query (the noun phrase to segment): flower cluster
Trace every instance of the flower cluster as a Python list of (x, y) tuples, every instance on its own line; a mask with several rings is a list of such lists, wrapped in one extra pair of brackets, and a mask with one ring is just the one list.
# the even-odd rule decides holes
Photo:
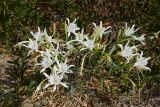
[(72, 42), (78, 42), (78, 44), (82, 44), (83, 46), (83, 48), (81, 48), (81, 51), (87, 49), (92, 50), (97, 47), (94, 46), (101, 45), (100, 42), (100, 41), (102, 38), (102, 36), (107, 34), (111, 32), (110, 28), (111, 28), (110, 26), (106, 28), (102, 26), (102, 22), (101, 21), (99, 26), (98, 26), (94, 23), (93, 22), (94, 27), (94, 31), (93, 34), (89, 35), (88, 34), (84, 34), (84, 32), (83, 28), (81, 32), (77, 32), (80, 28), (79, 29), (75, 23), (75, 19), (74, 22), (70, 23), (69, 22), (70, 22), (68, 18), (67, 21), (68, 19), (68, 24), (66, 28), (66, 30), (68, 34), (69, 37), (72, 32), (74, 34), (72, 35), (76, 38), (74, 39), (69, 41), (69, 43)]
[[(118, 54), (124, 57), (127, 61), (128, 64), (130, 60), (135, 58), (136, 56), (136, 61), (133, 65), (133, 67), (139, 68), (137, 69), (139, 70), (151, 70), (149, 69), (151, 68), (147, 67), (148, 61), (150, 58), (150, 57), (145, 58), (144, 56), (143, 58), (143, 51), (140, 52), (142, 53), (138, 53), (137, 50), (138, 50), (137, 46), (133, 45), (134, 46), (129, 46), (130, 39), (129, 38), (125, 46), (124, 45), (124, 48), (122, 44), (118, 44), (118, 45), (121, 49), (120, 53)], [(143, 35), (139, 37), (134, 36), (134, 34), (138, 29), (139, 31), (139, 28), (135, 29), (134, 30), (135, 25), (134, 24), (131, 28), (127, 26), (127, 23), (126, 26), (124, 30), (124, 36), (126, 36), (126, 38), (130, 37), (135, 39), (133, 40), (137, 40), (141, 42), (140, 43), (143, 45), (145, 45), (145, 40), (144, 36), (146, 35)]]
[[(33, 39), (29, 39), (29, 41), (24, 41), (19, 43), (18, 45), (23, 46), (30, 49), (30, 51), (28, 53), (29, 56), (31, 52), (37, 52), (39, 55), (34, 59), (40, 58), (41, 60), (36, 65), (41, 67), (40, 73), (41, 73), (47, 78), (48, 82), (44, 87), (44, 89), (45, 89), (50, 86), (53, 86), (53, 91), (55, 91), (57, 85), (61, 85), (67, 88), (69, 88), (68, 87), (66, 83), (67, 82), (63, 82), (66, 77), (67, 72), (68, 73), (72, 73), (71, 67), (75, 66), (67, 64), (68, 62), (67, 58), (66, 58), (62, 55), (66, 52), (61, 51), (60, 46), (59, 48), (59, 43), (56, 39), (52, 39), (52, 36), (49, 36), (46, 31), (46, 29), (43, 31), (42, 32), (38, 26), (38, 32), (35, 33), (31, 32), (31, 34), (33, 37)], [(51, 73), (49, 74), (45, 73), (46, 69), (50, 69)], [(59, 58), (61, 58), (61, 57), (66, 59), (64, 61), (62, 59), (60, 62)], [(40, 89), (38, 86), (37, 91)]]
[[(92, 52), (103, 51), (102, 53), (102, 57), (104, 52), (104, 56), (109, 54), (112, 52), (106, 53), (109, 52), (104, 50), (108, 49), (110, 49), (105, 47), (111, 45), (107, 45), (107, 41), (101, 43), (101, 40), (106, 37), (111, 31), (111, 27), (102, 27), (102, 22), (97, 26), (94, 22), (93, 25), (94, 25), (93, 32), (92, 34), (84, 34), (84, 29), (80, 29), (77, 25), (75, 20), (71, 23), (69, 19), (67, 19), (67, 23), (65, 23), (65, 32), (67, 37), (67, 41), (63, 40), (59, 40), (55, 38), (53, 40), (52, 36), (49, 36), (46, 30), (46, 29), (42, 32), (38, 26), (38, 32), (35, 33), (31, 32), (33, 39), (29, 39), (29, 41), (24, 41), (17, 44), (25, 47), (29, 49), (28, 55), (29, 55), (33, 52), (39, 53), (38, 54), (38, 56), (34, 59), (40, 58), (41, 60), (40, 61), (36, 63), (36, 65), (41, 67), (40, 73), (41, 73), (45, 76), (48, 81), (46, 85), (45, 84), (44, 89), (48, 88), (49, 86), (53, 86), (53, 91), (55, 91), (57, 86), (61, 85), (64, 87), (68, 88), (68, 83), (64, 82), (67, 76), (66, 74), (72, 73), (74, 72), (70, 69), (75, 66), (73, 65), (69, 65), (69, 61), (68, 52), (72, 50), (73, 48), (78, 49), (79, 52), (86, 50), (85, 52)], [(138, 45), (134, 45), (135, 41), (139, 42), (143, 45), (145, 45), (145, 40), (144, 35), (138, 37), (133, 34), (139, 29), (134, 29), (135, 25), (134, 24), (131, 28), (126, 25), (126, 26), (124, 30), (123, 35), (126, 41), (120, 42), (118, 41), (117, 43), (121, 50), (122, 51), (118, 51), (118, 55), (122, 56), (128, 62), (125, 64), (131, 63), (133, 68), (134, 67), (138, 68), (138, 70), (150, 70), (150, 68), (146, 66), (150, 57), (147, 58), (143, 57), (143, 51), (139, 51), (142, 53), (137, 53), (139, 52)], [(47, 71), (46, 73), (46, 69), (50, 69), (50, 73), (49, 75)], [(115, 46), (109, 47), (115, 50), (111, 50), (114, 51), (116, 50), (112, 47), (116, 47)], [(84, 59), (82, 60), (82, 64), (83, 64)], [(39, 86), (37, 89), (39, 90)], [(131, 45), (132, 42), (132, 47)]]
[(135, 32), (137, 32), (139, 29), (140, 28), (134, 29), (135, 25), (131, 25), (133, 26), (131, 28), (127, 26), (127, 22), (124, 30), (124, 34), (126, 37), (130, 37), (140, 42), (144, 45), (145, 45), (144, 40), (145, 42), (145, 37), (144, 39), (145, 34), (138, 37), (134, 36)]

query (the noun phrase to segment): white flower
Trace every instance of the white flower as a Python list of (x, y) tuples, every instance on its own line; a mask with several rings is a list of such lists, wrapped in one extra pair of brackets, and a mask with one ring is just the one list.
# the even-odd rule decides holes
[[(84, 36), (88, 36), (84, 34), (84, 30), (82, 28), (82, 31), (77, 33), (75, 33), (75, 39), (71, 40), (66, 43), (68, 49), (73, 49), (74, 48), (73, 45), (70, 44), (73, 42), (79, 42), (82, 43), (85, 39), (86, 37)], [(78, 44), (80, 43), (76, 43)]]
[(49, 49), (45, 48), (47, 49), (44, 51), (40, 51), (42, 57), (46, 57), (44, 56), (51, 58), (52, 58), (52, 53)]
[(134, 54), (134, 50), (132, 49), (136, 49), (136, 46), (131, 46), (133, 47), (128, 46), (129, 42), (128, 41), (124, 47), (123, 48), (122, 44), (119, 44), (117, 45), (121, 48), (121, 52), (119, 54), (125, 58), (126, 58), (127, 62), (129, 62), (129, 60), (134, 56), (138, 54)]
[(39, 44), (38, 45), (37, 41), (34, 41), (30, 39), (28, 40), (30, 41), (25, 42), (29, 44), (25, 45), (25, 44), (22, 45), (28, 48), (32, 50), (28, 53), (30, 53), (32, 51), (36, 51), (36, 52), (40, 51), (38, 50)]
[(148, 58), (143, 57), (143, 52), (141, 50), (141, 53), (138, 57), (137, 55), (137, 60), (134, 65), (134, 67), (136, 67), (140, 70), (150, 70), (151, 71), (149, 67), (146, 66), (148, 62), (148, 60), (152, 57), (146, 57)]
[(66, 30), (68, 33), (68, 38), (70, 36), (70, 32), (71, 33), (75, 34), (77, 30), (81, 29), (79, 27), (78, 28), (76, 23), (75, 25), (76, 19), (74, 21), (70, 23), (70, 21), (67, 17), (67, 22), (68, 22), (66, 26)]
[[(44, 89), (48, 88), (48, 87), (53, 85), (53, 93), (56, 89), (56, 86), (59, 85), (61, 85), (67, 88), (69, 87), (65, 84), (67, 83), (62, 82), (63, 76), (61, 75), (59, 75), (55, 72), (57, 71), (52, 71), (52, 72), (49, 76), (47, 73), (43, 73), (44, 75), (48, 80), (48, 84), (45, 85)], [(54, 70), (56, 70), (55, 68)]]
[(36, 64), (39, 65), (40, 65), (44, 68), (39, 72), (42, 72), (46, 70), (44, 69), (51, 67), (51, 65), (52, 65), (54, 61), (49, 57), (43, 56), (42, 59), (41, 63)]
[(146, 34), (142, 35), (139, 37), (137, 37), (133, 36), (134, 39), (140, 42), (141, 42), (142, 45), (145, 45), (144, 41), (145, 43), (145, 36), (144, 38), (145, 35)]
[(41, 41), (44, 35), (43, 31), (42, 33), (39, 27), (38, 28), (38, 33), (37, 31), (36, 33), (30, 32), (35, 40), (37, 41)]
[(98, 27), (94, 22), (93, 24), (95, 28), (94, 29), (94, 30), (97, 36), (98, 35), (101, 39), (103, 34), (106, 34), (112, 31), (105, 31), (107, 30), (112, 27), (110, 27), (110, 26), (106, 28), (102, 26), (102, 21), (100, 21), (100, 25)]
[(83, 49), (88, 49), (93, 50), (94, 46), (95, 48), (95, 42), (94, 44), (95, 38), (93, 40), (88, 38), (88, 36), (86, 35), (84, 35), (86, 40), (84, 41), (78, 41), (87, 47), (85, 48), (83, 48), (79, 51), (85, 50)]
[(138, 27), (136, 30), (134, 29), (135, 25), (131, 25), (133, 26), (131, 28), (127, 26), (127, 22), (124, 30), (124, 35), (130, 37), (128, 36), (133, 36), (134, 33), (140, 29)]
[(65, 62), (59, 62), (59, 61), (56, 57), (56, 61), (58, 68), (59, 73), (58, 71), (58, 73), (62, 74), (64, 77), (65, 73), (67, 74), (68, 73), (72, 73), (72, 70), (69, 69), (75, 65), (68, 65), (67, 63), (67, 59), (65, 59)]

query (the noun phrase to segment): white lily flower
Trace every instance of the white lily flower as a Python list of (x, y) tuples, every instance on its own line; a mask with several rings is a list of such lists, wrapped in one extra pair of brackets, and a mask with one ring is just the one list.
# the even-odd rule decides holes
[(136, 46), (131, 46), (133, 47), (128, 46), (129, 42), (128, 41), (124, 47), (123, 48), (122, 44), (118, 44), (118, 45), (121, 49), (121, 52), (118, 54), (124, 57), (127, 61), (128, 63), (129, 61), (133, 56), (137, 55), (138, 54), (134, 54), (134, 50), (132, 49), (136, 49)]
[(76, 19), (72, 22), (70, 24), (70, 21), (67, 17), (67, 23), (68, 21), (66, 28), (67, 33), (68, 31), (68, 37), (69, 37), (71, 33), (76, 34), (76, 31), (80, 29), (79, 26), (78, 28), (76, 23), (75, 25)]
[(55, 60), (57, 64), (58, 68), (59, 73), (58, 71), (58, 73), (62, 74), (63, 76), (68, 73), (73, 73), (72, 70), (69, 69), (72, 67), (74, 67), (74, 65), (68, 65), (67, 63), (67, 59), (65, 59), (65, 62), (59, 62), (59, 61), (56, 57), (56, 60)]
[(133, 36), (134, 39), (140, 42), (141, 42), (142, 45), (145, 45), (145, 36), (144, 38), (145, 35), (146, 34), (142, 35), (139, 37), (137, 37)]
[(106, 31), (110, 28), (112, 28), (110, 26), (106, 28), (102, 26), (102, 21), (100, 21), (100, 25), (98, 27), (94, 22), (93, 24), (95, 28), (94, 29), (95, 33), (96, 31), (96, 35), (100, 36), (101, 39), (102, 37), (103, 34), (106, 34), (112, 31)]
[[(85, 36), (88, 36), (84, 34), (84, 30), (82, 28), (81, 34), (80, 32), (76, 33), (75, 34), (75, 39), (71, 40), (66, 43), (67, 48), (69, 49), (73, 49), (74, 47), (75, 46), (71, 45), (72, 42), (78, 42), (82, 43), (85, 39)], [(79, 43), (77, 43), (77, 44), (78, 44)]]
[[(67, 88), (69, 87), (65, 84), (67, 83), (62, 82), (63, 76), (61, 75), (59, 75), (55, 72), (57, 71), (52, 71), (52, 72), (49, 76), (47, 73), (43, 73), (44, 75), (48, 80), (48, 84), (45, 85), (44, 89), (48, 88), (49, 86), (53, 86), (53, 93), (56, 89), (57, 85), (61, 85)], [(55, 69), (54, 68), (54, 70), (55, 70)]]
[(44, 51), (40, 51), (42, 57), (46, 57), (44, 56), (51, 58), (52, 58), (52, 53), (49, 49), (45, 48), (47, 49)]
[(42, 33), (39, 27), (38, 28), (38, 32), (35, 33), (31, 32), (30, 32), (33, 37), (36, 41), (41, 41), (44, 35), (43, 31)]
[(88, 36), (86, 35), (84, 35), (86, 40), (84, 41), (78, 41), (87, 47), (85, 48), (83, 48), (79, 51), (85, 50), (83, 49), (88, 49), (93, 50), (94, 46), (95, 48), (95, 42), (94, 44), (95, 40), (95, 37), (93, 40), (88, 38)]
[(135, 25), (132, 25), (132, 27), (128, 27), (127, 24), (127, 22), (124, 30), (124, 35), (128, 37), (133, 36), (134, 33), (139, 30), (139, 28), (135, 29), (134, 30)]
[(39, 43), (38, 45), (37, 41), (32, 41), (34, 40), (28, 39), (30, 40), (25, 43), (29, 43), (27, 45), (23, 44), (22, 45), (32, 50), (28, 53), (30, 53), (31, 51), (35, 51), (38, 52), (39, 50), (38, 51)]
[(46, 70), (44, 69), (51, 67), (51, 65), (52, 65), (54, 61), (49, 57), (43, 56), (41, 63), (36, 64), (39, 65), (40, 65), (44, 68), (39, 72), (42, 72)]
[(143, 52), (141, 50), (141, 53), (138, 57), (137, 55), (137, 60), (134, 65), (134, 67), (136, 67), (140, 70), (150, 70), (151, 72), (151, 69), (145, 65), (149, 64), (148, 63), (148, 60), (152, 57), (146, 57), (148, 58), (143, 57)]

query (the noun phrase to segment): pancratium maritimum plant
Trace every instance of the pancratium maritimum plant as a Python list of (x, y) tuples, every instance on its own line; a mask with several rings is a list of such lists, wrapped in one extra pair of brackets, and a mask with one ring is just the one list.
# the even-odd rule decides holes
[[(67, 60), (66, 59), (64, 63), (58, 59), (59, 57), (63, 58), (64, 56), (62, 55), (66, 52), (62, 51), (61, 51), (58, 40), (54, 39), (52, 39), (52, 36), (49, 36), (46, 30), (46, 29), (42, 32), (38, 26), (38, 32), (35, 33), (31, 32), (31, 34), (33, 37), (33, 39), (29, 39), (29, 41), (25, 41), (18, 43), (19, 46), (23, 46), (29, 49), (30, 49), (29, 53), (34, 52), (35, 52), (39, 55), (34, 59), (37, 59), (38, 58), (42, 60), (35, 60), (40, 62), (37, 63), (37, 61), (35, 65), (41, 66), (41, 68), (40, 72), (44, 74), (48, 81), (48, 83), (49, 84), (45, 85), (45, 89), (46, 88), (53, 85), (53, 91), (55, 91), (57, 85), (61, 85), (67, 88), (67, 86), (64, 82), (60, 82), (63, 80), (64, 76), (66, 77), (65, 73), (72, 73), (72, 70), (69, 69), (74, 65), (69, 65)], [(50, 69), (51, 70), (51, 74), (48, 75), (46, 72), (46, 69)], [(37, 88), (39, 91), (40, 87), (39, 89), (40, 86), (38, 86)]]
[(36, 41), (41, 41), (44, 35), (44, 32), (41, 31), (39, 27), (38, 28), (38, 32), (34, 33), (32, 31), (30, 32), (33, 37), (35, 40)]
[(25, 46), (27, 48), (32, 49), (27, 53), (29, 54), (33, 51), (34, 51), (38, 52), (39, 50), (38, 51), (39, 46), (38, 42), (35, 40), (28, 39), (30, 40), (28, 41), (26, 41), (25, 44), (22, 45)]
[(138, 37), (134, 36), (133, 37), (134, 39), (140, 42), (141, 42), (142, 45), (145, 45), (145, 36), (144, 38), (145, 34), (142, 35)]
[(140, 28), (135, 29), (135, 27), (134, 29), (135, 25), (132, 25), (132, 27), (128, 27), (127, 22), (124, 30), (124, 34), (126, 37), (130, 37), (134, 39), (135, 40), (139, 41), (142, 45), (145, 45), (145, 36), (144, 38), (145, 34), (142, 35), (138, 37), (134, 35), (139, 29)]
[(43, 69), (42, 68), (40, 72), (42, 72), (46, 70), (48, 68), (50, 68), (54, 61), (54, 59), (53, 61), (50, 57), (44, 56), (43, 55), (41, 63), (40, 63), (36, 65), (41, 65)]
[(85, 39), (84, 41), (78, 41), (80, 42), (86, 47), (81, 49), (82, 50), (87, 49), (92, 50), (93, 50), (93, 49), (95, 45), (95, 38), (91, 39), (89, 39), (87, 35), (84, 35)]
[(108, 26), (107, 28), (103, 27), (102, 22), (101, 20), (99, 26), (97, 26), (94, 22), (93, 24), (95, 28), (94, 29), (95, 33), (94, 33), (97, 38), (97, 36), (101, 38), (102, 38), (102, 35), (107, 34), (111, 32), (111, 30), (108, 30), (112, 27)]
[(123, 48), (122, 44), (118, 44), (118, 45), (121, 49), (121, 52), (120, 50), (119, 55), (123, 56), (125, 59), (126, 57), (127, 63), (129, 63), (129, 60), (135, 56), (136, 54), (137, 56), (136, 51), (137, 50), (136, 46), (129, 47), (131, 46), (127, 45), (130, 43), (128, 41), (124, 47)]
[(136, 61), (134, 64), (134, 67), (138, 68), (140, 70), (150, 70), (151, 72), (151, 70), (148, 66), (147, 68), (148, 60), (152, 57), (146, 57), (148, 58), (143, 57), (143, 52), (141, 50), (141, 54), (137, 56)]
[[(103, 27), (102, 22), (97, 26), (95, 23), (93, 23), (94, 27), (92, 33), (84, 33), (85, 30), (78, 27), (75, 19), (72, 23), (67, 17), (67, 23), (65, 23), (65, 32), (67, 39), (65, 40), (58, 38), (56, 38), (56, 31), (52, 36), (48, 35), (46, 29), (42, 32), (38, 26), (38, 32), (35, 33), (31, 32), (33, 39), (29, 39), (29, 41), (24, 41), (17, 44), (30, 49), (29, 53), (31, 52), (35, 52), (38, 54), (36, 58), (38, 59), (35, 65), (40, 66), (40, 73), (43, 73), (44, 77), (48, 80), (47, 84), (45, 85), (38, 86), (36, 92), (41, 88), (45, 89), (53, 85), (53, 91), (55, 91), (57, 86), (61, 85), (62, 86), (68, 88), (68, 83), (65, 82), (70, 73), (74, 73), (74, 70), (72, 70), (72, 67), (80, 68), (80, 74), (82, 77), (84, 67), (91, 66), (87, 68), (94, 68), (92, 69), (87, 69), (91, 71), (96, 71), (98, 74), (101, 70), (105, 71), (107, 65), (109, 72), (115, 72), (118, 70), (120, 73), (120, 77), (122, 77), (124, 72), (129, 74), (130, 68), (135, 67), (141, 70), (151, 70), (147, 65), (148, 61), (150, 57), (147, 58), (143, 57), (143, 52), (140, 48), (141, 44), (145, 45), (145, 36), (143, 35), (138, 37), (134, 35), (139, 28), (135, 30), (135, 24), (131, 27), (126, 26), (123, 33), (119, 37), (116, 42), (110, 41), (109, 38), (110, 38), (108, 34), (111, 32), (110, 27)], [(74, 65), (69, 63), (73, 62), (76, 63), (77, 59), (75, 58), (83, 58), (78, 60), (82, 62)], [(134, 82), (125, 75), (124, 78), (127, 79), (133, 83)], [(119, 55), (125, 58), (127, 62), (118, 57)], [(89, 63), (93, 62), (92, 64), (88, 64), (88, 63), (85, 59), (89, 59)], [(104, 39), (103, 45), (101, 42), (102, 38)], [(134, 42), (138, 40), (140, 42)], [(122, 50), (119, 50), (119, 46), (120, 48)], [(70, 37), (71, 35), (72, 33), (72, 37)], [(47, 72), (49, 68), (49, 72)]]
[(54, 66), (52, 70), (50, 75), (46, 74), (48, 73), (43, 73), (47, 79), (48, 81), (49, 82), (45, 85), (44, 89), (45, 89), (50, 86), (53, 86), (53, 93), (56, 89), (57, 85), (61, 85), (67, 88), (68, 88), (68, 87), (65, 82), (62, 82), (63, 76), (64, 75), (61, 75), (57, 74), (58, 70), (55, 66)]
[(64, 77), (64, 75), (69, 73), (73, 73), (73, 72), (70, 68), (75, 66), (73, 65), (68, 65), (67, 62), (68, 62), (66, 58), (64, 62), (59, 62), (59, 61), (56, 57), (56, 61), (55, 59), (57, 65), (58, 71), (59, 69), (58, 73), (63, 75)]
[(126, 37), (134, 36), (134, 33), (138, 31), (139, 29), (140, 28), (135, 29), (135, 27), (134, 29), (135, 25), (132, 25), (132, 27), (128, 27), (127, 22), (124, 30), (124, 35), (128, 36)]
[(76, 22), (76, 18), (73, 22), (69, 22), (71, 21), (67, 18), (67, 25), (64, 26), (66, 26), (66, 30), (68, 34), (68, 36), (69, 38), (71, 33), (76, 34), (76, 31), (80, 30), (80, 28), (76, 26), (78, 25), (74, 22)]

